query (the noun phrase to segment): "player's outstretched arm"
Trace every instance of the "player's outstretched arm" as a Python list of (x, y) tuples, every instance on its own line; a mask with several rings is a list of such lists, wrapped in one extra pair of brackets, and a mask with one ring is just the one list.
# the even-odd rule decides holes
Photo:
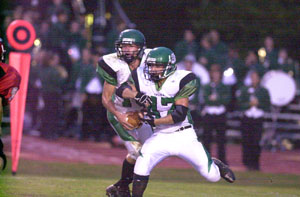
[(134, 85), (128, 83), (128, 82), (124, 82), (116, 91), (116, 95), (122, 98), (133, 99), (135, 99), (137, 103), (141, 105), (147, 107), (152, 104), (152, 102), (151, 97), (141, 92), (136, 91)]
[(127, 115), (120, 112), (116, 109), (114, 104), (112, 100), (112, 98), (116, 88), (117, 87), (113, 85), (108, 83), (105, 80), (102, 95), (102, 102), (106, 109), (111, 112), (115, 116), (125, 129), (130, 130), (134, 129), (133, 128), (126, 120), (127, 119)]

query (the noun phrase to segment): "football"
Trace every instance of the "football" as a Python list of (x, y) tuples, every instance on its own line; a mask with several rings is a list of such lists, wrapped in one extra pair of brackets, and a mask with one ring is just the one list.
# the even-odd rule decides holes
[(127, 115), (127, 122), (135, 128), (133, 129), (139, 128), (142, 124), (141, 120), (140, 119), (138, 113), (140, 112), (128, 112)]

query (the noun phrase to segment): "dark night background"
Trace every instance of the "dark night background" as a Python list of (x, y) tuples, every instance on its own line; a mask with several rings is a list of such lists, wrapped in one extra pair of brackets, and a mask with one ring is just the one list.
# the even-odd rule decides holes
[[(221, 39), (226, 42), (236, 44), (241, 50), (242, 55), (247, 49), (256, 49), (262, 45), (262, 39), (267, 35), (273, 36), (275, 40), (276, 48), (285, 47), (289, 49), (289, 53), (293, 58), (298, 59), (300, 38), (299, 34), (300, 30), (300, 1), (294, 0), (283, 0), (279, 1), (261, 0), (246, 1), (234, 0), (223, 1), (219, 0), (204, 0), (200, 1), (194, 0), (174, 0), (152, 1), (128, 0), (120, 0), (119, 2), (132, 22), (136, 24), (138, 29), (144, 33), (147, 39), (148, 47), (152, 47), (162, 45), (173, 48), (176, 42), (182, 38), (184, 29), (192, 29), (197, 36), (198, 41), (202, 34), (208, 31), (212, 28), (216, 28), (221, 34)], [(1, 35), (4, 31), (3, 23), (4, 18), (14, 6), (14, 1), (1, 0), (1, 21)], [(84, 2), (91, 12), (95, 8), (96, 0), (91, 0)], [(106, 1), (108, 12), (113, 2)], [(23, 0), (22, 4), (29, 4), (30, 0)]]
[(120, 1), (128, 16), (146, 36), (149, 47), (160, 45), (164, 45), (173, 48), (176, 42), (182, 38), (184, 28), (189, 28), (193, 30), (199, 39), (203, 33), (207, 32), (210, 28), (215, 28), (220, 31), (222, 40), (228, 43), (234, 43), (240, 48), (242, 53), (249, 49), (258, 49), (262, 44), (262, 39), (267, 35), (274, 36), (276, 47), (287, 47), (292, 57), (298, 59), (300, 38), (299, 34), (300, 30), (300, 1), (292, 0), (273, 1), (265, 0), (244, 1), (234, 0), (225, 1), (217, 0), (207, 0), (199, 1), (193, 0), (187, 1), (177, 0), (155, 1), (130, 1), (122, 0)]

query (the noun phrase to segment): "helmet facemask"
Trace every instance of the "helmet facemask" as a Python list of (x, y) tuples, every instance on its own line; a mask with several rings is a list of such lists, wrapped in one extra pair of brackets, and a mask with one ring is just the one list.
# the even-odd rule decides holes
[[(135, 43), (131, 41), (124, 41), (126, 39), (123, 39), (123, 41), (116, 41), (115, 48), (117, 52), (118, 57), (125, 61), (125, 62), (129, 64), (133, 62), (134, 60), (139, 58), (140, 59), (142, 58), (144, 51), (144, 47), (138, 43)], [(123, 45), (135, 45), (139, 47), (137, 51), (129, 52), (131, 51), (123, 51), (122, 49)]]
[[(151, 58), (148, 58), (146, 62), (146, 67), (145, 65), (144, 71), (146, 79), (156, 82), (157, 82), (168, 77), (172, 74), (173, 74), (176, 69), (176, 66), (171, 64), (170, 62), (166, 63), (156, 63), (155, 61), (151, 61)], [(154, 71), (153, 66), (160, 67), (164, 69), (160, 69), (156, 68)]]

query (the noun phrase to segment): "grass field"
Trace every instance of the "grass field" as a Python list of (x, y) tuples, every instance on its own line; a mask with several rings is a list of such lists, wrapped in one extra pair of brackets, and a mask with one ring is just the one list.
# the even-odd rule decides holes
[[(119, 177), (121, 167), (119, 166), (58, 163), (50, 163), (25, 160), (21, 160), (17, 176), (12, 176), (9, 169), (0, 175), (0, 197), (21, 196), (101, 196), (105, 196), (105, 188), (116, 181)], [(255, 172), (236, 173), (237, 179), (236, 183), (230, 184), (222, 180), (217, 183), (210, 183), (206, 181), (192, 169), (176, 169), (156, 168), (153, 172), (144, 197), (174, 197), (223, 196), (273, 196), (300, 196), (300, 176), (290, 175), (266, 174)]]

